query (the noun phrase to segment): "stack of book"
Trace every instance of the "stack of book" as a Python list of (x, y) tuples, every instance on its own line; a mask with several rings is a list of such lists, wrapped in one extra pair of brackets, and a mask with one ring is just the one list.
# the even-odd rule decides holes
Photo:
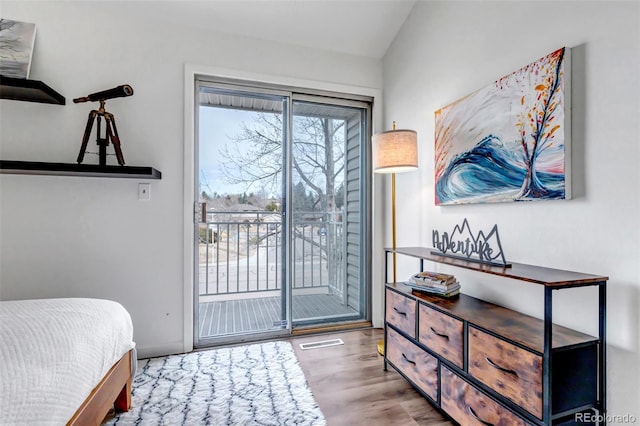
[(448, 298), (457, 296), (460, 292), (460, 285), (457, 279), (452, 275), (434, 272), (424, 271), (413, 275), (405, 284), (414, 290), (442, 297)]

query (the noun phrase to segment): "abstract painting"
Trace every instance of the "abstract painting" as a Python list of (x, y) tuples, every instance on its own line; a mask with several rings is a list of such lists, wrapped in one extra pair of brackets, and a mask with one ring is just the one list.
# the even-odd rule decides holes
[(442, 205), (517, 201), (571, 199), (570, 169), (570, 49), (561, 48), (473, 93), (435, 112), (435, 205)]
[(9, 77), (27, 79), (29, 75), (36, 30), (35, 24), (5, 19), (0, 19), (0, 75)]

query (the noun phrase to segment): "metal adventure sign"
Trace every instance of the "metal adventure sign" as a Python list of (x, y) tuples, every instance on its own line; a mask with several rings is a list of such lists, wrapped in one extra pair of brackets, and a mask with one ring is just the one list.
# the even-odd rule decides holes
[(475, 236), (473, 233), (466, 218), (465, 217), (461, 225), (456, 225), (451, 233), (432, 230), (432, 244), (435, 249), (432, 253), (444, 256), (466, 260), (497, 266), (510, 267), (511, 265), (506, 262), (501, 245), (497, 225), (494, 225), (490, 232), (486, 234), (480, 230)]

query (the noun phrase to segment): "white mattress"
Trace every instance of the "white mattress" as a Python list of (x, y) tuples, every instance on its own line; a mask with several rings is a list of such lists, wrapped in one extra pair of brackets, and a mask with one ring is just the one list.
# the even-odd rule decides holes
[(120, 303), (106, 300), (73, 298), (9, 301), (0, 302), (0, 425), (64, 425), (117, 360), (134, 347), (132, 322), (129, 314)]

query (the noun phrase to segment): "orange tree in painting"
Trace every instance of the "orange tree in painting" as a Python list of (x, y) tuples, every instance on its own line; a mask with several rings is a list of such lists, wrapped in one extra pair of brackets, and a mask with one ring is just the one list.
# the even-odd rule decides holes
[(533, 198), (544, 198), (549, 191), (542, 184), (536, 174), (536, 161), (542, 152), (554, 146), (554, 140), (562, 124), (561, 120), (556, 120), (556, 111), (562, 110), (563, 95), (562, 91), (563, 77), (563, 60), (565, 53), (565, 47), (548, 55), (541, 60), (528, 65), (517, 75), (507, 76), (495, 83), (501, 87), (508, 85), (507, 78), (526, 79), (530, 81), (522, 81), (523, 92), (520, 101), (521, 111), (515, 123), (518, 132), (520, 145), (522, 149), (526, 174), (520, 190), (514, 199)]

